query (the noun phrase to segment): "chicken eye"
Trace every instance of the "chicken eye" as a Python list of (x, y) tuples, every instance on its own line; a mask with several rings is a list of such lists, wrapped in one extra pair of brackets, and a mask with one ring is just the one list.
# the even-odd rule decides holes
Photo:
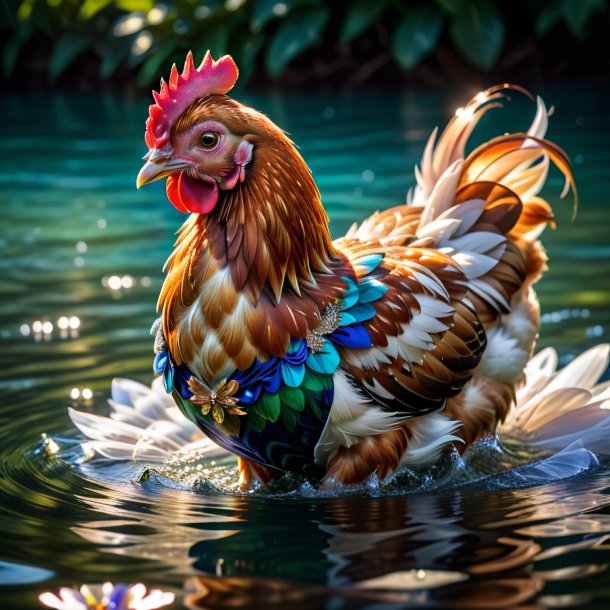
[(218, 134), (214, 132), (209, 131), (203, 133), (200, 138), (200, 142), (202, 147), (209, 150), (214, 148), (218, 144), (219, 138)]

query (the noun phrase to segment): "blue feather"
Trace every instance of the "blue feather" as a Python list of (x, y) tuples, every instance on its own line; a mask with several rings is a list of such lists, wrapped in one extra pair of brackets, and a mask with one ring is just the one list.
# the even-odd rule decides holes
[(168, 362), (168, 354), (166, 350), (157, 354), (154, 360), (153, 367), (155, 373), (159, 375), (162, 374)]
[(334, 331), (328, 338), (340, 345), (351, 348), (370, 348), (372, 345), (372, 340), (363, 325), (358, 323), (350, 326), (341, 327)]

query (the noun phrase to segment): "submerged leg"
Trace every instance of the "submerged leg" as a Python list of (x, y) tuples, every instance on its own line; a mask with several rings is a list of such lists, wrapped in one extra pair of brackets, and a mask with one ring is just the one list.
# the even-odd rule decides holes
[(278, 479), (284, 474), (282, 471), (262, 465), (258, 463), (238, 457), (239, 479), (239, 484), (241, 488), (246, 489), (251, 487), (256, 481), (264, 485)]

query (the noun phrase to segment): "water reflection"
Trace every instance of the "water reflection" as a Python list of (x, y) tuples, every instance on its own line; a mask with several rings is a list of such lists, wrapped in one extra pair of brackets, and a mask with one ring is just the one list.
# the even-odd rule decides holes
[(543, 606), (568, 607), (576, 600), (559, 592), (577, 580), (579, 592), (603, 586), (610, 532), (610, 516), (600, 512), (609, 505), (608, 476), (596, 471), (576, 480), (531, 489), (488, 491), (474, 487), (401, 497), (340, 497), (321, 499), (218, 496), (156, 489), (149, 501), (136, 491), (107, 492), (107, 496), (80, 498), (103, 519), (82, 522), (72, 530), (105, 552), (162, 562), (175, 574), (185, 578), (185, 605), (190, 608), (381, 608), (418, 607), (459, 608), (531, 608), (532, 599)]

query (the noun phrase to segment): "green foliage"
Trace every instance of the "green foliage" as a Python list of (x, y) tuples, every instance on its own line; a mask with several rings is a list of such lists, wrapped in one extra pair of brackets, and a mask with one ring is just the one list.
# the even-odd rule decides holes
[(356, 0), (352, 4), (345, 17), (342, 23), (339, 39), (342, 44), (346, 45), (374, 24), (389, 3), (389, 0)]
[(470, 63), (485, 70), (489, 69), (495, 64), (504, 44), (505, 32), (505, 26), (494, 4), (486, 0), (466, 2), (465, 7), (453, 17), (450, 27), (451, 37), (455, 46)]
[(56, 80), (66, 68), (90, 46), (90, 38), (86, 33), (72, 32), (67, 32), (59, 38), (50, 58), (49, 69), (49, 76), (52, 81)]
[[(158, 3), (153, 0), (2, 0), (0, 7), (2, 39), (2, 66), (5, 77), (10, 78), (30, 41), (49, 40), (53, 46), (46, 65), (50, 81), (58, 79), (83, 55), (98, 57), (101, 79), (135, 70), (138, 85), (147, 86), (156, 83), (174, 61), (181, 62), (189, 49), (199, 58), (209, 47), (215, 56), (230, 52), (239, 63), (242, 87), (255, 69), (263, 69), (270, 78), (277, 79), (293, 64), (313, 49), (326, 55), (362, 55), (362, 41), (368, 37), (378, 51), (386, 49), (401, 69), (412, 70), (443, 45), (451, 48), (471, 64), (482, 70), (492, 70), (503, 51), (512, 8), (499, 0), (356, 0), (350, 3), (314, 0), (163, 0)], [(607, 10), (608, 0), (530, 0), (519, 5), (520, 25), (533, 36), (544, 37), (560, 27), (571, 40), (586, 40), (597, 14)]]
[(433, 5), (426, 5), (406, 11), (394, 32), (392, 42), (393, 52), (397, 62), (405, 69), (409, 70), (416, 66), (420, 61), (434, 50), (441, 35), (443, 23), (443, 14)]
[(267, 49), (265, 60), (266, 69), (269, 75), (276, 77), (281, 74), (289, 62), (315, 43), (328, 19), (329, 15), (329, 8), (322, 6), (307, 8), (296, 11), (283, 20), (276, 31)]

